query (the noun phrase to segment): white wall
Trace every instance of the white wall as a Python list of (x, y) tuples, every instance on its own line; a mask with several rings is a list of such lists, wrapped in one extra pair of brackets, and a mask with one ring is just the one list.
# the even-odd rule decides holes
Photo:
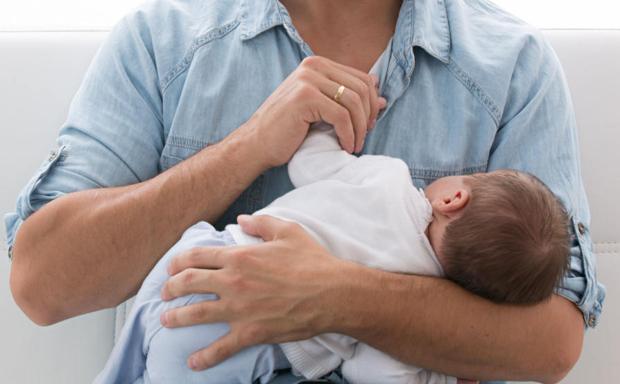
[[(0, 33), (0, 219), (3, 214), (14, 210), (16, 196), (53, 146), (57, 132), (65, 118), (71, 97), (75, 92), (99, 42), (105, 34), (76, 34)], [(39, 327), (30, 322), (14, 303), (9, 290), (8, 278), (10, 266), (6, 252), (4, 224), (2, 220), (0, 229), (0, 384), (41, 383), (76, 384), (91, 382), (95, 375), (102, 367), (112, 346), (114, 327), (114, 310), (102, 311), (80, 317), (46, 328)]]
[(582, 0), (490, 0), (506, 10), (510, 12), (531, 24), (540, 28), (597, 28), (601, 29), (606, 28), (620, 28), (620, 17), (618, 17), (620, 10), (620, 3), (616, 0), (590, 0), (586, 1)]
[[(0, 0), (0, 31), (33, 30), (107, 30), (124, 14), (145, 1), (142, 0)], [(490, 0), (493, 2), (539, 28), (620, 28), (620, 3), (615, 0)]]

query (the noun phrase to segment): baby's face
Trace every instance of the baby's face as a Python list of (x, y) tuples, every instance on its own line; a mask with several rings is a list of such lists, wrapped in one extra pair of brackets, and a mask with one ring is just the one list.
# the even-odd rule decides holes
[(462, 209), (467, 203), (471, 190), (464, 181), (469, 176), (448, 176), (436, 180), (428, 186), (424, 191), (426, 196), (430, 202), (432, 207), (433, 219), (429, 225), (426, 232), (432, 247), (436, 254), (441, 264), (444, 265), (443, 256), (441, 249), (442, 238), (449, 223), (460, 216)]

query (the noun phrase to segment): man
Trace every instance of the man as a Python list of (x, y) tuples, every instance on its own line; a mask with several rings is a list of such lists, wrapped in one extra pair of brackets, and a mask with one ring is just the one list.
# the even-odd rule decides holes
[[(575, 123), (567, 89), (558, 61), (539, 33), (484, 1), (282, 1), (207, 2), (197, 1), (152, 1), (120, 22), (99, 52), (71, 106), (69, 117), (59, 136), (59, 146), (19, 197), (16, 213), (7, 216), (8, 241), (13, 257), (10, 285), (17, 303), (38, 324), (50, 324), (86, 312), (117, 305), (133, 294), (148, 271), (188, 226), (201, 219), (221, 225), (234, 221), (237, 214), (253, 212), (292, 188), (283, 166), (302, 142), (310, 122), (324, 120), (334, 125), (344, 149), (399, 157), (409, 164), (415, 186), (422, 187), (437, 177), (512, 167), (536, 174), (560, 197), (569, 210), (575, 236), (571, 251), (571, 271), (550, 302), (531, 307), (499, 306), (469, 294), (445, 280), (386, 273), (340, 262), (292, 225), (267, 218), (244, 223), (246, 230), (272, 241), (251, 248), (200, 249), (177, 258), (167, 288), (172, 297), (192, 292), (216, 292), (222, 299), (209, 305), (184, 307), (163, 315), (162, 322), (171, 327), (206, 322), (227, 321), (232, 333), (188, 359), (193, 369), (205, 369), (250, 344), (300, 339), (330, 331), (351, 335), (404, 361), (455, 376), (485, 379), (527, 379), (553, 383), (565, 375), (580, 355), (584, 326), (595, 326), (604, 296), (592, 265), (588, 207), (580, 177)], [(386, 46), (392, 50), (376, 93), (373, 79), (365, 74)]]

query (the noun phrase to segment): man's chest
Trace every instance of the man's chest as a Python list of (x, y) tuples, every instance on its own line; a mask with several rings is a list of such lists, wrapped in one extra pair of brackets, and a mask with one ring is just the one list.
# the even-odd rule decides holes
[[(434, 179), (445, 176), (485, 171), (496, 131), (495, 125), (482, 104), (446, 70), (440, 67), (428, 68), (428, 62), (421, 62), (411, 76), (407, 77), (397, 65), (387, 69), (381, 89), (388, 102), (388, 107), (379, 117), (377, 125), (368, 135), (363, 152), (367, 154), (378, 154), (400, 158), (408, 165), (413, 183), (418, 187), (424, 187)], [(191, 68), (176, 98), (169, 102), (165, 133), (166, 139), (160, 162), (161, 171), (166, 170), (205, 147), (221, 140), (250, 118), (261, 104), (296, 66), (294, 62), (277, 62), (270, 71), (261, 73), (253, 66), (207, 74), (199, 68)], [(223, 225), (235, 220), (237, 214), (254, 212), (293, 188), (284, 166), (266, 171), (242, 194), (226, 213), (219, 224)]]

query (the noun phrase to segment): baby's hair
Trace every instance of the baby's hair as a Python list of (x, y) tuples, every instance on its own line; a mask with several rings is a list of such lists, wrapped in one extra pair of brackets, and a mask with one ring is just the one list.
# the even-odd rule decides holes
[(492, 301), (519, 304), (533, 304), (549, 298), (567, 270), (570, 245), (569, 219), (560, 201), (543, 182), (531, 174), (509, 170), (502, 170), (493, 173), (472, 175), (465, 180), (471, 189), (470, 199), (461, 216), (447, 225), (442, 244), (446, 276), (463, 287)]

